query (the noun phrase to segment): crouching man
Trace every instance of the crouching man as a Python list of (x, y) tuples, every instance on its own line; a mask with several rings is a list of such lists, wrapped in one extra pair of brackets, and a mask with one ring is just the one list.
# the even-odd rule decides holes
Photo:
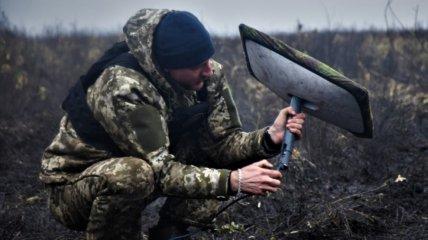
[(243, 132), (236, 108), (220, 64), (211, 59), (215, 51), (210, 36), (198, 19), (188, 12), (164, 10), (144, 9), (129, 19), (124, 28), (126, 42), (117, 43), (105, 53), (75, 85), (62, 105), (66, 115), (61, 120), (59, 132), (44, 152), (40, 180), (45, 183), (50, 195), (49, 207), (54, 217), (65, 226), (77, 230), (85, 230), (87, 239), (139, 239), (141, 235), (141, 213), (147, 204), (161, 196), (168, 197), (160, 212), (159, 224), (149, 232), (152, 239), (167, 239), (185, 233), (188, 226), (209, 226), (213, 217), (218, 210), (220, 201), (240, 191), (250, 194), (259, 195), (277, 191), (281, 182), (281, 173), (272, 169), (272, 165), (264, 159), (274, 156), (279, 152), (285, 129), (289, 129), (300, 137), (304, 118), (303, 114), (295, 114), (290, 107), (281, 109), (272, 126), (250, 132)]

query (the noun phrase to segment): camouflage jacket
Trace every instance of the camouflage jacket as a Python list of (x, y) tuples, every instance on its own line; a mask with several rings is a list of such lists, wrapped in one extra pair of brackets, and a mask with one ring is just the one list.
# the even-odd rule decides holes
[[(189, 91), (174, 85), (159, 71), (152, 57), (153, 32), (160, 19), (170, 10), (143, 9), (129, 19), (124, 28), (127, 44), (146, 74), (144, 75), (134, 70), (120, 66), (111, 66), (104, 70), (87, 92), (86, 100), (96, 120), (100, 123), (117, 146), (128, 156), (138, 157), (150, 164), (155, 174), (156, 186), (162, 194), (190, 197), (212, 198), (226, 196), (228, 192), (228, 179), (231, 171), (226, 168), (232, 165), (256, 160), (273, 156), (276, 152), (264, 143), (263, 136), (265, 128), (249, 133), (241, 131), (241, 124), (226, 80), (222, 72), (222, 65), (212, 60), (214, 75), (205, 82), (209, 110), (203, 125), (196, 126), (191, 132), (185, 133), (171, 151), (168, 126), (174, 112), (198, 103), (195, 91)], [(75, 180), (82, 171), (96, 162), (111, 158), (111, 152), (99, 149), (83, 141), (76, 132), (66, 114), (61, 120), (59, 132), (43, 154), (42, 165), (40, 176), (41, 181), (47, 184), (54, 183), (64, 183)], [(199, 158), (201, 164), (194, 160)]]

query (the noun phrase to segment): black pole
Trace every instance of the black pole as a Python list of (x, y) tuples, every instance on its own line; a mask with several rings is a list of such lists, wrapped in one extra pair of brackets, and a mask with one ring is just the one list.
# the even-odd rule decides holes
[[(291, 133), (287, 128), (285, 135), (284, 133), (284, 137), (281, 150), (280, 160), (276, 168), (279, 170), (287, 170), (289, 161), (291, 158), (292, 153), (294, 146), (294, 142), (296, 138), (295, 134)], [(302, 99), (296, 96), (292, 96), (290, 103), (290, 105), (296, 113), (297, 114), (301, 112), (301, 107)], [(288, 121), (288, 116), (287, 119)]]

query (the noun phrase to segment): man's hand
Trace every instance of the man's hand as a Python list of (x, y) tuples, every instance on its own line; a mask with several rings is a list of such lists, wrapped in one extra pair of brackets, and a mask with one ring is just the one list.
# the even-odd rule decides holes
[[(280, 186), (281, 182), (282, 174), (276, 170), (272, 170), (273, 165), (266, 160), (261, 160), (245, 167), (241, 168), (241, 191), (245, 193), (256, 195), (264, 195), (268, 192), (276, 192)], [(230, 179), (230, 184), (232, 191), (237, 192), (239, 183), (238, 175), (238, 171), (236, 170), (231, 172)]]
[[(305, 117), (305, 114), (303, 113), (296, 114), (294, 110), (290, 107), (282, 109), (279, 113), (272, 126), (269, 127), (268, 132), (271, 137), (272, 141), (276, 144), (282, 143), (286, 128), (290, 130), (293, 133), (297, 135), (297, 139), (300, 139), (302, 135), (302, 129)], [(287, 115), (288, 115), (288, 120), (286, 124)]]

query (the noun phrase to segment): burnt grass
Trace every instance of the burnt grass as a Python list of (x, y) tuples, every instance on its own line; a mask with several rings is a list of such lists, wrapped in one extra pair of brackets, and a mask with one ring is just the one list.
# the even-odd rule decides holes
[[(344, 31), (302, 32), (275, 35), (290, 45), (308, 53), (337, 69), (367, 88), (370, 94), (374, 123), (374, 139), (359, 139), (346, 132), (309, 116), (306, 123), (303, 138), (299, 144), (289, 171), (285, 174), (283, 187), (280, 192), (264, 197), (252, 197), (235, 204), (217, 218), (217, 229), (194, 234), (193, 239), (428, 239), (428, 196), (427, 174), (428, 122), (428, 34), (426, 30), (406, 31)], [(0, 239), (70, 239), (83, 238), (83, 233), (68, 230), (53, 219), (47, 207), (47, 195), (37, 177), (40, 167), (41, 153), (56, 133), (60, 119), (63, 113), (59, 107), (69, 88), (111, 44), (121, 39), (121, 35), (93, 35), (85, 33), (60, 34), (49, 30), (44, 36), (31, 37), (10, 28), (3, 22), (0, 26), (0, 231)], [(215, 37), (216, 53), (215, 58), (224, 65), (245, 130), (251, 130), (271, 124), (279, 109), (288, 105), (251, 77), (246, 68), (240, 39), (236, 37)], [(156, 206), (145, 211), (143, 221), (145, 230), (156, 221)]]

